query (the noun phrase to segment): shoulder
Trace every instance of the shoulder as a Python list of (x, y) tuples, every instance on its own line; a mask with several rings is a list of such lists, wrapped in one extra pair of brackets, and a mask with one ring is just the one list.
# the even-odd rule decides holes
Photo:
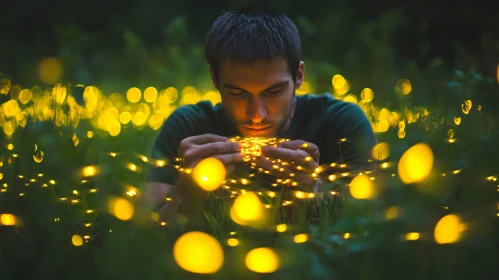
[(208, 117), (215, 112), (216, 106), (213, 106), (210, 101), (201, 101), (195, 104), (182, 105), (176, 108), (170, 115), (167, 120), (171, 118), (174, 119), (182, 119), (187, 120), (201, 118)]
[(198, 129), (211, 126), (215, 120), (219, 104), (213, 106), (210, 101), (201, 101), (195, 104), (182, 105), (176, 108), (166, 119), (163, 124), (163, 129), (181, 128), (188, 131), (197, 132)]
[(306, 115), (307, 114), (320, 115), (321, 118), (326, 118), (330, 121), (340, 119), (346, 119), (352, 121), (359, 120), (363, 120), (367, 119), (367, 118), (363, 110), (356, 104), (350, 102), (346, 102), (342, 100), (334, 98), (329, 92), (324, 94), (317, 95), (313, 94), (309, 94), (301, 96), (297, 96), (298, 102), (302, 108)]

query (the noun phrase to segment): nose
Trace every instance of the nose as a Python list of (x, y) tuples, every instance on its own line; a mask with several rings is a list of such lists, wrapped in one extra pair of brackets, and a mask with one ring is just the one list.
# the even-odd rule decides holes
[(267, 114), (266, 107), (265, 109), (265, 104), (261, 98), (259, 97), (249, 97), (249, 99), (247, 102), (247, 115), (250, 120), (255, 124), (257, 124), (261, 122), (266, 118)]

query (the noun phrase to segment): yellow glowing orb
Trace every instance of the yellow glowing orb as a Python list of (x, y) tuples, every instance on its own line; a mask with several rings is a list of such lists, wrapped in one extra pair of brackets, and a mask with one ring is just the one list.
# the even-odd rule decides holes
[(250, 222), (259, 220), (262, 216), (264, 207), (257, 195), (253, 192), (248, 192), (237, 197), (232, 207), (235, 215), (240, 219), (245, 222)]
[(397, 134), (398, 138), (402, 139), (405, 138), (406, 134), (405, 130), (399, 130)]
[(308, 239), (308, 235), (303, 233), (301, 234), (299, 234), (295, 235), (293, 241), (296, 243), (303, 243), (307, 241)]
[(352, 94), (348, 94), (343, 100), (343, 101), (357, 104), (358, 100), (357, 102), (357, 98), (356, 96)]
[(245, 264), (248, 269), (255, 272), (260, 273), (271, 273), (276, 271), (279, 267), (279, 260), (277, 255), (272, 249), (268, 248), (257, 248), (248, 252), (245, 258)]
[(122, 124), (126, 124), (130, 122), (132, 118), (131, 113), (127, 111), (124, 111), (120, 114), (119, 119)]
[(334, 87), (335, 88), (339, 89), (344, 87), (346, 83), (346, 81), (344, 77), (341, 75), (338, 74), (334, 75), (332, 79), (332, 83)]
[(20, 93), (19, 97), (19, 101), (23, 104), (27, 104), (31, 99), (32, 95), (31, 90), (27, 89), (23, 89)]
[(7, 226), (12, 226), (16, 224), (16, 220), (14, 215), (10, 214), (1, 214), (0, 217), (0, 223)]
[(83, 169), (83, 175), (88, 177), (93, 176), (95, 175), (97, 171), (96, 167), (92, 166), (88, 166)]
[(111, 136), (118, 136), (121, 131), (121, 124), (117, 119), (113, 118), (109, 120), (107, 128), (108, 132)]
[(461, 106), (462, 108), (462, 112), (465, 114), (469, 114), (470, 109), (471, 111), (472, 106), (472, 102), (471, 100), (467, 100), (463, 102)]
[(419, 143), (408, 149), (402, 156), (398, 164), (398, 173), (400, 178), (404, 183), (408, 184), (420, 182), (428, 176), (432, 169), (434, 157), (431, 148), (427, 145), (423, 143)]
[(126, 96), (129, 102), (133, 103), (137, 103), (141, 98), (142, 93), (141, 92), (137, 87), (132, 87), (127, 91)]
[(109, 212), (114, 216), (119, 219), (124, 221), (129, 220), (132, 218), (134, 212), (134, 208), (132, 204), (132, 203), (125, 199), (121, 198), (113, 198), (109, 200), (108, 207)]
[(374, 93), (373, 93), (372, 89), (368, 88), (364, 88), (361, 93), (361, 97), (364, 102), (368, 102), (372, 101), (374, 97)]
[(398, 81), (396, 85), (396, 91), (405, 95), (409, 94), (412, 90), (412, 85), (410, 81), (406, 79), (402, 79)]
[(373, 197), (374, 195), (374, 189), (373, 184), (369, 177), (365, 175), (359, 175), (354, 178), (350, 184), (350, 192), (352, 196), (353, 197), (357, 199), (368, 199)]
[(388, 158), (390, 151), (389, 145), (390, 144), (382, 142), (384, 143), (379, 143), (373, 147), (372, 151), (371, 153), (374, 160), (383, 160), (387, 158)]
[(287, 225), (285, 224), (279, 224), (278, 226), (277, 224), (276, 230), (279, 232), (285, 232), (287, 229)]
[(37, 151), (33, 154), (33, 158), (36, 163), (41, 163), (43, 161), (44, 157), (44, 152), (42, 151)]
[(304, 81), (299, 88), (295, 91), (297, 95), (303, 95), (311, 92), (312, 91), (311, 87), (309, 83)]
[(234, 247), (238, 245), (239, 243), (238, 239), (234, 238), (230, 238), (227, 240), (227, 244), (232, 247)]
[(221, 245), (215, 238), (208, 234), (201, 232), (188, 232), (176, 240), (173, 250), (173, 255), (176, 262), (181, 268), (189, 272), (201, 274), (209, 274), (217, 272), (222, 267), (224, 260), (224, 254)]
[(82, 245), (83, 243), (83, 238), (79, 235), (76, 234), (72, 236), (72, 244), (77, 247)]
[(11, 121), (7, 121), (4, 125), (3, 128), (4, 132), (7, 136), (11, 136), (14, 132), (15, 130), (14, 125)]
[(206, 158), (198, 163), (194, 168), (192, 172), (192, 176), (196, 183), (203, 189), (207, 191), (211, 191), (215, 190), (220, 187), (224, 180), (226, 176), (226, 172), (225, 167), (221, 161), (215, 158)]
[(435, 241), (439, 244), (456, 243), (459, 239), (461, 234), (460, 232), (461, 226), (461, 222), (458, 216), (453, 214), (449, 214), (440, 219), (437, 224), (434, 231), (434, 235)]
[(158, 93), (156, 88), (152, 87), (148, 87), (144, 92), (144, 97), (145, 101), (150, 103), (154, 101), (157, 97)]

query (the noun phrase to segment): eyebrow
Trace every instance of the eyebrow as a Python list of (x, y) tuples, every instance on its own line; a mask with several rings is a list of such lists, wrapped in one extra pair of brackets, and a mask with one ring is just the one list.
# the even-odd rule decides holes
[[(287, 85), (289, 81), (287, 80), (283, 80), (285, 81), (280, 81), (274, 84), (269, 87), (267, 87), (264, 91), (272, 89), (283, 86)], [(224, 84), (224, 87), (228, 89), (230, 89), (241, 90), (246, 91), (246, 90), (234, 85), (230, 84)]]

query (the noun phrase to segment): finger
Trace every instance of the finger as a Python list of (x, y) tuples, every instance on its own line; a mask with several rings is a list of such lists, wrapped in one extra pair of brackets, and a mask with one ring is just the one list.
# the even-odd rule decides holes
[(265, 146), (267, 147), (262, 147), (262, 154), (269, 157), (274, 158), (280, 159), (285, 161), (292, 162), (299, 166), (312, 168), (314, 159), (306, 152), (302, 150), (294, 150)]
[(232, 153), (230, 154), (219, 154), (212, 156), (215, 158), (216, 158), (222, 162), (226, 167), (230, 165), (234, 165), (238, 163), (242, 162), (242, 157), (241, 153)]
[[(193, 158), (202, 158), (209, 157), (216, 154), (224, 154), (240, 152), (241, 150), (240, 143), (234, 142), (212, 142), (214, 143), (209, 143), (197, 146), (192, 148)], [(186, 154), (190, 152), (189, 150)]]
[[(238, 163), (242, 162), (242, 157), (241, 153), (233, 153), (229, 154), (218, 154), (210, 156), (210, 157), (218, 159), (226, 168), (230, 165), (234, 165)], [(204, 158), (199, 158), (192, 161), (187, 164), (186, 163), (186, 168), (193, 168)]]
[(215, 143), (210, 143), (202, 145), (192, 147), (185, 152), (182, 156), (185, 165), (192, 166), (192, 162), (197, 162), (202, 159), (212, 157), (217, 154), (240, 153), (240, 148), (239, 143), (229, 142), (213, 142)]
[(181, 158), (185, 158), (185, 153), (190, 150), (193, 146), (200, 145), (217, 142), (227, 142), (229, 138), (213, 134), (201, 134), (203, 135), (199, 135), (188, 137), (182, 140), (178, 148), (178, 154)]
[(306, 151), (316, 162), (319, 162), (320, 155), (318, 147), (313, 143), (302, 140), (294, 140), (290, 141), (284, 142), (277, 144), (277, 147), (289, 149), (294, 150), (298, 150), (298, 149)]
[(214, 142), (225, 142), (229, 140), (229, 138), (227, 137), (222, 136), (208, 133), (209, 134), (205, 134), (193, 136), (186, 138), (186, 142), (194, 144), (197, 145), (201, 145)]

